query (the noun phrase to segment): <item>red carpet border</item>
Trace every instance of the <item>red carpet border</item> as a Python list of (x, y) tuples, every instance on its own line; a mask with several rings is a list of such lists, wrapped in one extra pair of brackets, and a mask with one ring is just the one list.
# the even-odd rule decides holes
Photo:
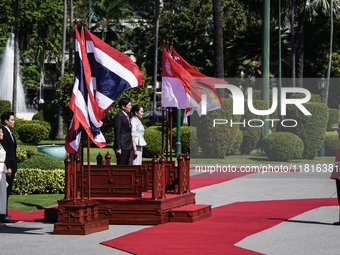
[[(249, 236), (274, 226), (284, 221), (305, 212), (319, 207), (324, 203), (325, 199), (301, 199), (297, 200), (283, 200), (267, 201), (245, 202), (239, 202), (219, 207), (213, 209), (212, 217), (194, 223), (167, 223), (148, 228), (111, 240), (100, 243), (121, 250), (140, 255), (167, 254), (259, 254), (259, 253), (234, 246), (236, 243)], [(337, 199), (334, 198), (329, 200), (324, 206), (332, 206), (337, 205)]]

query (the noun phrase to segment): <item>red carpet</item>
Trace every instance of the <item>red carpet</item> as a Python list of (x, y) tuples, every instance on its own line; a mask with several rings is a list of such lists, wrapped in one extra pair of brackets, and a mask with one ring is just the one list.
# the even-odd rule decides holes
[(244, 176), (253, 173), (242, 172), (241, 173), (240, 168), (236, 168), (236, 172), (217, 172), (209, 173), (211, 172), (198, 174), (190, 177), (190, 189), (193, 190), (199, 188), (216, 184), (231, 180), (235, 178)]
[[(239, 202), (219, 207), (213, 209), (212, 217), (193, 223), (168, 223), (141, 230), (115, 239), (100, 243), (105, 245), (121, 250), (140, 255), (167, 254), (259, 254), (255, 252), (234, 246), (234, 244), (240, 241), (246, 237), (274, 226), (288, 219), (310, 210), (320, 207), (325, 201), (325, 199), (304, 199), (300, 200), (295, 200), (243, 202)], [(332, 198), (323, 206), (330, 206), (337, 205), (337, 198)]]
[(8, 213), (11, 218), (15, 220), (24, 221), (43, 221), (44, 219), (44, 214), (45, 210), (43, 209), (30, 212), (26, 212), (17, 210), (8, 209)]

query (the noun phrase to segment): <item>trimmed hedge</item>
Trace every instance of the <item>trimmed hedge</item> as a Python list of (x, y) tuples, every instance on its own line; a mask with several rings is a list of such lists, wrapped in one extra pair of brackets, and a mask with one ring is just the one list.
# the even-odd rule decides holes
[(36, 114), (33, 115), (32, 120), (35, 120), (44, 121), (44, 119), (43, 110), (38, 111)]
[(340, 118), (339, 111), (338, 109), (334, 109), (330, 108), (329, 111), (329, 117), (327, 127), (327, 131), (335, 131), (331, 128), (336, 124), (337, 126), (339, 122), (339, 116)]
[(302, 140), (296, 135), (292, 133), (282, 132), (274, 132), (269, 134), (263, 138), (263, 147), (266, 154), (270, 160), (279, 161), (289, 161), (292, 159), (301, 158), (304, 150), (304, 144)]
[(340, 139), (338, 137), (338, 133), (336, 132), (327, 132), (324, 140), (325, 150), (325, 156), (336, 156), (336, 151), (340, 143)]
[(147, 144), (143, 149), (143, 157), (152, 158), (153, 158), (155, 154), (157, 158), (158, 157), (161, 156), (162, 150), (162, 131), (161, 126), (151, 126), (147, 128), (146, 128), (144, 132), (144, 138)]
[(61, 158), (55, 158), (43, 153), (27, 151), (27, 154), (28, 158), (22, 162), (18, 164), (18, 168), (33, 169), (40, 168), (38, 169), (45, 170), (63, 169), (65, 168), (64, 164), (64, 160)]
[(154, 123), (151, 119), (141, 119), (141, 121), (143, 125), (143, 126), (147, 127), (154, 126), (155, 125), (155, 121)]
[[(244, 100), (244, 106), (245, 111), (244, 118), (246, 122), (245, 127), (242, 125), (240, 125), (240, 130), (242, 131), (243, 135), (243, 140), (240, 149), (241, 154), (248, 155), (250, 154), (253, 149), (256, 149), (256, 147), (260, 138), (262, 127), (250, 127), (247, 122), (252, 119), (259, 119), (265, 122), (266, 116), (262, 116), (256, 115), (250, 112), (248, 108), (248, 104), (247, 101), (249, 100)], [(253, 105), (255, 109), (259, 110), (263, 110), (268, 109), (268, 104), (266, 101), (260, 100), (253, 100)], [(254, 121), (250, 124), (254, 126), (258, 126), (262, 123), (259, 121)]]
[(27, 151), (25, 149), (18, 147), (17, 146), (16, 154), (17, 158), (17, 162), (20, 163), (27, 159), (28, 158), (27, 155)]
[(327, 127), (329, 111), (327, 105), (320, 103), (309, 102), (302, 105), (313, 115), (305, 115), (294, 105), (287, 105), (287, 114), (286, 119), (294, 119), (298, 123), (296, 127), (290, 127), (285, 128), (285, 131), (293, 133), (300, 137), (304, 143), (304, 151), (302, 155), (303, 159), (314, 159), (320, 149), (322, 144), (325, 137)]
[(11, 112), (12, 110), (11, 102), (7, 100), (0, 100), (0, 115), (4, 112)]
[[(312, 102), (321, 103), (321, 96), (318, 94), (311, 94), (311, 99), (307, 102), (311, 103)], [(297, 98), (295, 99), (301, 98), (305, 98), (306, 96), (305, 94), (297, 93), (296, 94), (292, 94), (289, 98), (293, 99)]]
[(231, 148), (227, 154), (227, 155), (231, 155), (240, 154), (240, 148), (243, 141), (243, 134), (241, 130), (239, 129), (237, 132), (237, 136), (235, 138), (233, 142), (233, 144)]
[[(207, 115), (203, 115), (200, 117), (194, 113), (191, 117), (191, 122), (197, 129), (197, 135), (200, 146), (205, 157), (216, 158), (224, 158), (228, 150), (232, 145), (235, 138), (240, 125), (236, 124), (230, 125), (231, 120), (234, 122), (240, 122), (241, 116), (239, 115), (232, 116), (233, 108), (233, 100), (222, 98), (222, 105), (221, 109), (211, 111), (207, 112)], [(218, 124), (213, 126), (213, 119), (223, 119), (228, 120), (228, 124)]]
[[(186, 155), (187, 151), (190, 154), (198, 154), (198, 150), (199, 146), (197, 136), (197, 131), (195, 127), (183, 126), (182, 125), (180, 129), (181, 133), (181, 139), (180, 137), (182, 155)], [(177, 139), (177, 127), (176, 127), (172, 129), (172, 142), (173, 148), (175, 151)]]
[(27, 194), (34, 194), (63, 193), (65, 186), (65, 170), (58, 169), (58, 170), (49, 171), (38, 169), (19, 169), (13, 183), (12, 194), (16, 194), (20, 195)]
[(20, 126), (18, 130), (20, 140), (24, 143), (28, 143), (37, 144), (48, 136), (48, 129), (43, 126), (39, 124), (26, 124), (21, 126)]
[(48, 135), (51, 131), (51, 126), (49, 122), (40, 120), (26, 120), (19, 118), (18, 117), (15, 121), (15, 125), (13, 129), (11, 130), (15, 137), (19, 137), (19, 131), (18, 133), (19, 128), (23, 125), (30, 124), (37, 124), (41, 125), (47, 129), (48, 133), (43, 139), (47, 139), (48, 137)]
[[(261, 90), (254, 90), (253, 93), (253, 100), (261, 100)], [(272, 114), (269, 115), (269, 119), (278, 119), (278, 107), (279, 109), (278, 105), (276, 109)], [(269, 106), (266, 108), (264, 109), (268, 109), (268, 107), (271, 107), (273, 103), (272, 101), (273, 95), (271, 88), (269, 91)], [(269, 127), (270, 130), (275, 131), (276, 129), (276, 127), (279, 122), (275, 121), (273, 123), (273, 128), (271, 124)], [(279, 101), (277, 97), (277, 102), (279, 105)]]

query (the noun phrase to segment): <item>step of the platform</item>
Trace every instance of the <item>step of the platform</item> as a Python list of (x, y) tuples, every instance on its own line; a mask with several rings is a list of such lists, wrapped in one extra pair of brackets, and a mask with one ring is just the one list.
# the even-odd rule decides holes
[(200, 204), (196, 205), (189, 205), (185, 206), (169, 211), (169, 221), (172, 222), (195, 222), (211, 216), (212, 212), (211, 209), (211, 205), (205, 205)]

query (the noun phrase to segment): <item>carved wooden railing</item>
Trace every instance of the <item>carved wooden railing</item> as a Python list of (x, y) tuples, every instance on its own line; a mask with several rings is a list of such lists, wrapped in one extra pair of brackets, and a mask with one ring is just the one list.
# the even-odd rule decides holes
[[(169, 192), (181, 194), (190, 192), (190, 158), (188, 153), (184, 158), (180, 153), (177, 158), (178, 164), (176, 166), (174, 161), (168, 161), (162, 156), (159, 161), (154, 157), (152, 161), (143, 161), (143, 164), (139, 166), (133, 165), (111, 165), (111, 156), (108, 152), (105, 156), (105, 161), (100, 153), (97, 157), (97, 165), (90, 165), (91, 173), (91, 195), (94, 197), (142, 197), (142, 193), (152, 189), (152, 200), (165, 199), (165, 194)], [(76, 156), (73, 165), (68, 157), (65, 160), (65, 199), (73, 199), (86, 197), (89, 191), (88, 178), (88, 165), (81, 166), (79, 157)]]

